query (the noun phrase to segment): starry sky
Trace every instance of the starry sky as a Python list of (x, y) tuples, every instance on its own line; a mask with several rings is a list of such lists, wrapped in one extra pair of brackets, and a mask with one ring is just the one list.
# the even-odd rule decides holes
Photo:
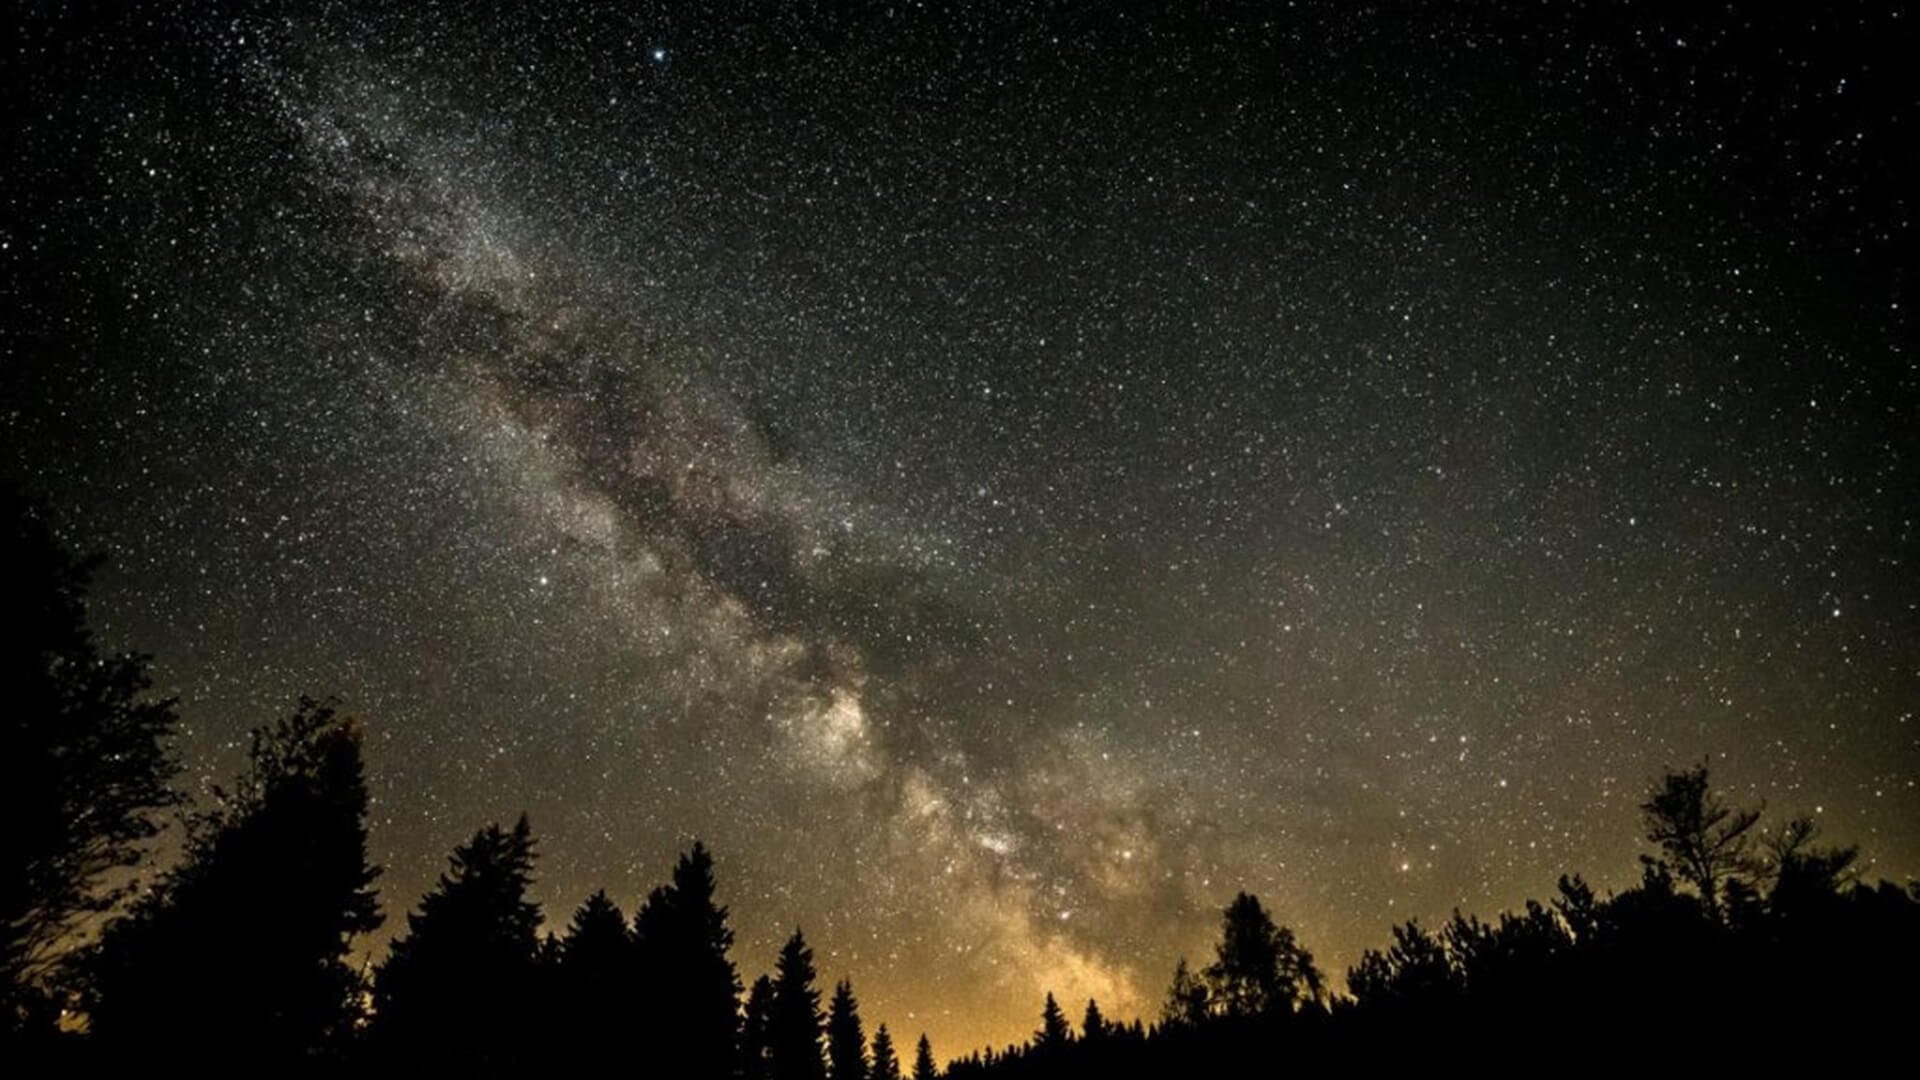
[(1914, 569), (1920, 375), (1910, 348), (1914, 21), (1898, 4), (1738, 5), (1681, 15), (1658, 3), (1016, 5), (24, 3), (9, 34), (0, 471), (49, 496), (71, 544), (110, 555), (90, 609), (105, 644), (153, 653), (157, 686), (180, 697), (189, 787), (240, 768), (246, 729), (330, 693), (363, 719), (389, 932), (474, 828), (528, 811), (541, 844), (538, 895), (553, 926), (600, 885), (630, 910), (696, 835), (713, 846), (749, 982), (798, 923), (827, 981), (851, 976), (867, 1017), (949, 1053), (1026, 1036), (1047, 990), (1125, 1016), (1154, 1011), (1178, 954), (1202, 958), (1236, 889), (1255, 891), (1336, 976), (1399, 919), (1508, 908), (1572, 870), (1613, 888), (1636, 879), (1637, 800), (1662, 769), (1706, 759), (1731, 798), (1819, 816), (1828, 838), (1861, 843), (1870, 876), (1920, 874), (1920, 619)]

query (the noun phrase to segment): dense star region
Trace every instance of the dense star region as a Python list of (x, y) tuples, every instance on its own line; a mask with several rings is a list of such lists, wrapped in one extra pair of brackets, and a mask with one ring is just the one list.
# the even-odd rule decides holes
[(200, 792), (239, 769), (247, 730), (328, 694), (362, 724), (385, 941), (475, 828), (530, 816), (536, 897), (553, 928), (598, 887), (630, 913), (696, 836), (711, 849), (748, 984), (801, 925), (824, 985), (855, 979), (868, 1022), (952, 1052), (1026, 1037), (1047, 991), (1122, 1019), (1155, 1012), (1179, 956), (1203, 963), (1224, 906), (1251, 891), (1334, 973), (1400, 920), (1507, 909), (1575, 869), (1603, 888), (1636, 881), (1640, 796), (1661, 770), (1707, 760), (1730, 799), (1812, 816), (1876, 878), (1920, 874), (1920, 590), (1914, 586), (1916, 369), (1911, 351), (1912, 19), (1897, 5), (1827, 3), (1789, 13), (1610, 3), (1444, 5), (1400, 12), (1343, 3), (1119, 5), (449, 5), (257, 3), (19, 6), (9, 35), (0, 472), (47, 500), (71, 545), (107, 554), (88, 608), (103, 643), (153, 653), (156, 689), (179, 697), (186, 786)]

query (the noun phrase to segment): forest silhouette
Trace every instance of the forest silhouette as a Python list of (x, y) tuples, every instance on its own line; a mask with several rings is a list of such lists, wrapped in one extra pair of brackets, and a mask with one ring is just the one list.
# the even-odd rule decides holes
[[(1644, 1072), (1804, 1060), (1820, 1065), (1902, 1046), (1920, 968), (1920, 885), (1857, 880), (1857, 849), (1823, 845), (1809, 817), (1763, 830), (1759, 811), (1727, 805), (1703, 763), (1657, 777), (1639, 803), (1647, 845), (1637, 885), (1603, 897), (1577, 875), (1560, 876), (1552, 896), (1487, 920), (1457, 912), (1441, 926), (1395, 925), (1385, 946), (1365, 952), (1336, 991), (1304, 944), (1246, 891), (1223, 908), (1214, 955), (1176, 963), (1159, 1015), (1122, 1021), (1047, 993), (1025, 1043), (966, 1052), (940, 1067), (924, 1034), (907, 1052), (883, 1023), (868, 1035), (852, 982), (840, 981), (824, 1002), (810, 946), (796, 927), (766, 974), (743, 986), (711, 853), (696, 841), (630, 917), (601, 890), (584, 899), (561, 931), (542, 935), (543, 913), (530, 899), (536, 840), (529, 820), (484, 825), (453, 850), (435, 887), (413, 905), (384, 959), (362, 971), (349, 963), (360, 938), (384, 925), (368, 857), (361, 729), (332, 704), (308, 699), (253, 733), (246, 773), (185, 820), (181, 855), (135, 895), (124, 884), (147, 861), (158, 814), (186, 800), (170, 787), (176, 703), (151, 697), (143, 655), (101, 656), (86, 626), (84, 595), (97, 560), (72, 557), (55, 539), (45, 505), (4, 488), (7, 618), (2, 694), (13, 706), (0, 747), (0, 837), (0, 1064), (8, 1075), (84, 1074), (183, 1066), (218, 1075), (560, 1075), (608, 1068), (669, 1076), (755, 1080), (882, 1080), (984, 1077), (1271, 1075), (1311, 1068), (1480, 1064), (1589, 1071), (1610, 1060)], [(104, 916), (104, 930), (81, 945), (80, 926)]]

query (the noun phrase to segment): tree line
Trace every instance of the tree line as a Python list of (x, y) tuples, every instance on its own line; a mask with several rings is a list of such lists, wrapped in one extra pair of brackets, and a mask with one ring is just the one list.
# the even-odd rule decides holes
[(1810, 817), (1763, 829), (1759, 810), (1729, 806), (1711, 786), (1706, 764), (1662, 775), (1640, 804), (1650, 850), (1636, 886), (1602, 897), (1577, 875), (1561, 876), (1555, 896), (1485, 922), (1457, 911), (1436, 929), (1409, 920), (1346, 972), (1346, 993), (1334, 992), (1309, 951), (1248, 892), (1225, 906), (1212, 958), (1177, 962), (1158, 1017), (1115, 1022), (1088, 1000), (1077, 1028), (1050, 992), (1028, 1041), (937, 1064), (924, 1033), (908, 1056), (883, 1023), (868, 1036), (851, 983), (838, 982), (824, 1006), (810, 947), (796, 928), (766, 975), (743, 987), (710, 852), (697, 841), (629, 917), (603, 890), (585, 898), (561, 932), (542, 934), (542, 911), (529, 898), (536, 847), (529, 820), (484, 826), (459, 846), (377, 966), (353, 966), (354, 942), (384, 925), (366, 847), (367, 798), (359, 726), (330, 703), (304, 699), (287, 716), (253, 731), (245, 773), (184, 819), (180, 858), (140, 891), (129, 884), (157, 832), (157, 814), (186, 801), (171, 786), (176, 702), (151, 697), (144, 655), (101, 655), (87, 630), (84, 597), (97, 560), (74, 558), (54, 536), (42, 504), (2, 488), (8, 622), (0, 694), (15, 705), (0, 737), (0, 901), (0, 1058), (82, 1070), (170, 1062), (220, 1071), (501, 1076), (603, 1067), (608, 1061), (677, 1076), (761, 1080), (1271, 1074), (1301, 1067), (1416, 1061), (1439, 1053), (1470, 1060), (1561, 1061), (1570, 1045), (1608, 1052), (1614, 1032), (1664, 1066), (1757, 1059), (1782, 1039), (1802, 1048), (1898, 1044), (1915, 1003), (1914, 973), (1920, 970), (1920, 886), (1857, 881), (1858, 849), (1823, 845)]

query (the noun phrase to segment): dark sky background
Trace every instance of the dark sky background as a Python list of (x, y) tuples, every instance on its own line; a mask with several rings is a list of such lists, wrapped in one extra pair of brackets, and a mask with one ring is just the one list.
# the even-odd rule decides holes
[(555, 927), (598, 885), (630, 909), (695, 835), (714, 847), (749, 981), (799, 923), (829, 980), (852, 976), (867, 1018), (949, 1053), (1031, 1032), (1045, 990), (1125, 1016), (1155, 1009), (1178, 954), (1201, 958), (1235, 889), (1254, 890), (1336, 976), (1396, 920), (1511, 907), (1571, 870), (1614, 888), (1636, 879), (1637, 799), (1663, 768), (1706, 759), (1731, 798), (1817, 814), (1829, 838), (1861, 843), (1870, 877), (1920, 873), (1920, 649), (1911, 296), (1915, 26), (1901, 4), (1740, 5), (1680, 16), (1668, 4), (1177, 4), (1157, 15), (1109, 5), (873, 5), (535, 4), (23, 4), (6, 45), (4, 471), (51, 498), (72, 544), (111, 555), (91, 608), (105, 643), (154, 653), (158, 686), (180, 696), (192, 786), (238, 769), (247, 729), (328, 693), (364, 719), (390, 929), (475, 827), (528, 810), (541, 842), (539, 897)]

